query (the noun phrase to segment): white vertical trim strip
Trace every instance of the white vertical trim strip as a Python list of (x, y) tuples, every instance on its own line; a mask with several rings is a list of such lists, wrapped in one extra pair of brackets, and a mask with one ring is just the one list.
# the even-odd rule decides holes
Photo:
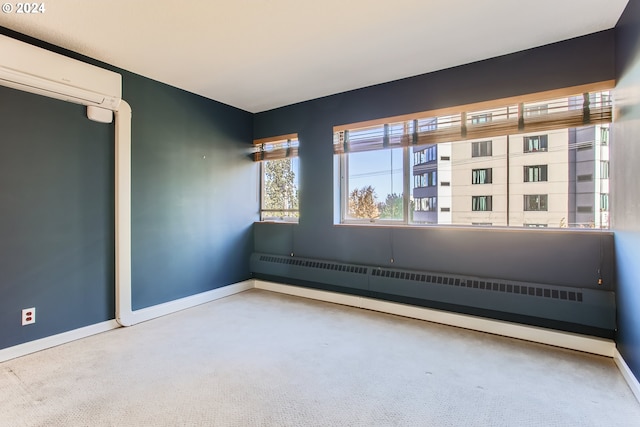
[(0, 362), (2, 362), (29, 354), (67, 343), (93, 335), (121, 327), (115, 320), (106, 321), (58, 334), (10, 347), (0, 350)]
[(132, 113), (129, 104), (123, 100), (115, 114), (116, 120), (115, 129), (115, 266), (116, 310), (115, 317), (117, 322), (123, 326), (132, 326), (131, 283), (131, 119)]
[(615, 343), (611, 340), (519, 324), (455, 313), (356, 296), (263, 281), (255, 280), (255, 288), (307, 298), (340, 304), (438, 323), (488, 333), (545, 344), (610, 357), (614, 357)]
[(640, 404), (640, 383), (631, 370), (622, 356), (616, 348), (613, 356), (614, 360), (626, 382)]

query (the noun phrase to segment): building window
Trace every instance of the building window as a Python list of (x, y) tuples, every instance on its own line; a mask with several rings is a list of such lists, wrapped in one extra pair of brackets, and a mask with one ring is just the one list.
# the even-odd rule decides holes
[(534, 136), (530, 136), (524, 137), (524, 143), (523, 150), (525, 153), (536, 152), (541, 152), (539, 151), (546, 152), (548, 149), (548, 135), (538, 135)]
[(437, 171), (433, 170), (425, 173), (414, 176), (414, 188), (428, 187), (432, 187), (437, 186)]
[(441, 156), (441, 161), (450, 161), (450, 156)]
[(487, 123), (491, 122), (492, 117), (492, 113), (484, 113), (486, 114), (481, 114), (473, 115), (471, 118), (471, 124), (478, 124)]
[(414, 165), (417, 165), (434, 161), (437, 159), (437, 148), (435, 145), (418, 151), (414, 151)]
[(609, 211), (609, 194), (607, 193), (602, 193), (600, 196), (600, 210), (605, 212)]
[(472, 196), (472, 211), (492, 211), (492, 196)]
[(524, 195), (524, 211), (548, 211), (548, 195)]
[(261, 181), (260, 204), (260, 218), (264, 221), (288, 221), (297, 222), (299, 217), (299, 161), (297, 154), (299, 143), (296, 134), (253, 141), (256, 150), (253, 156), (254, 160), (260, 162)]
[(547, 165), (536, 165), (534, 166), (524, 166), (524, 182), (539, 182), (548, 180), (547, 173), (547, 169), (548, 169)]
[(608, 145), (609, 141), (609, 137), (610, 133), (609, 131), (609, 127), (604, 127), (604, 126), (600, 128), (600, 137), (601, 145)]
[(472, 170), (472, 184), (483, 184), (492, 183), (492, 168), (487, 168), (485, 169), (476, 169)]
[(419, 198), (415, 199), (415, 210), (425, 212), (432, 212), (437, 210), (437, 197), (427, 197), (423, 198)]
[(449, 187), (450, 186), (450, 182), (448, 181), (443, 181), (442, 183), (441, 181), (441, 186), (445, 187)]
[(539, 105), (529, 106), (525, 107), (524, 113), (525, 117), (539, 116), (548, 113), (548, 104), (543, 104)]
[(593, 180), (593, 175), (591, 174), (584, 174), (582, 175), (578, 175), (577, 177), (577, 181), (580, 182), (589, 182)]
[(488, 141), (481, 141), (472, 143), (472, 157), (481, 157), (492, 156), (492, 141), (490, 140)]
[(608, 179), (609, 177), (609, 161), (601, 161), (600, 166), (600, 178), (603, 179)]
[(577, 208), (577, 212), (580, 213), (591, 213), (593, 212), (593, 208), (590, 206), (578, 206)]
[(443, 207), (439, 210), (442, 212), (450, 212), (450, 207)]

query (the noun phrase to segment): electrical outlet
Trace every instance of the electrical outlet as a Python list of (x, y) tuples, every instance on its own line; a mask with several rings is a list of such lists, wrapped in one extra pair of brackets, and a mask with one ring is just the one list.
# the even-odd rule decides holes
[(33, 308), (23, 309), (22, 312), (22, 326), (35, 323), (35, 307), (31, 307)]

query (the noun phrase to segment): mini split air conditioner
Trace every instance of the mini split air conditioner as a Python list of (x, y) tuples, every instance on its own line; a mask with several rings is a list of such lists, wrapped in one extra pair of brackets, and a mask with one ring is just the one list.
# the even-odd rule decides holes
[(5, 36), (0, 35), (0, 85), (87, 106), (88, 117), (94, 120), (111, 123), (112, 111), (117, 111), (121, 102), (122, 92), (121, 75), (92, 65), (27, 44)]

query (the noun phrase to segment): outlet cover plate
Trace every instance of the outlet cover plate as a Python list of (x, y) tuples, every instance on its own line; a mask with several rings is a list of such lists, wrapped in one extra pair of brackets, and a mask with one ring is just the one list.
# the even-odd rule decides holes
[(22, 326), (35, 323), (35, 307), (24, 309), (22, 311)]

